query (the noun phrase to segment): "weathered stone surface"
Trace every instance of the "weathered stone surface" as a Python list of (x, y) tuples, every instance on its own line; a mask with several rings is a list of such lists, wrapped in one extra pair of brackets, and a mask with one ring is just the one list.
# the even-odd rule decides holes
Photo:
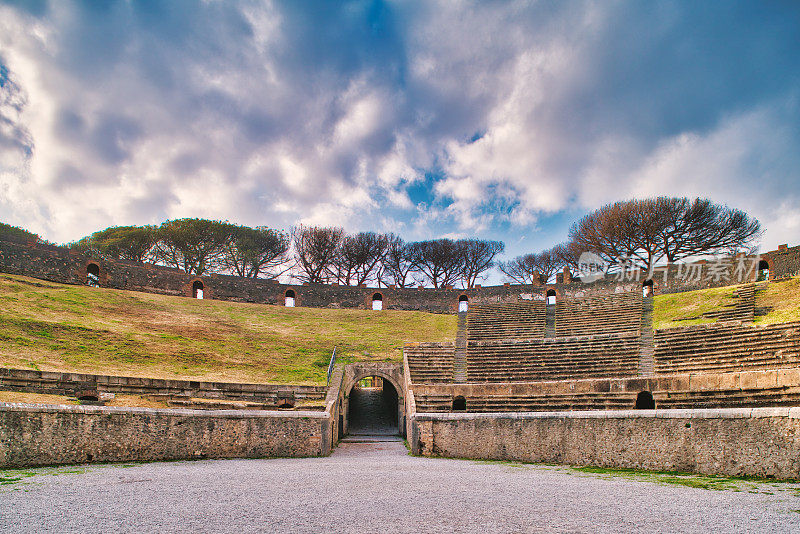
[[(287, 290), (294, 290), (296, 306), (369, 309), (375, 292), (381, 293), (384, 309), (419, 310), (438, 313), (456, 313), (461, 295), (468, 296), (470, 304), (514, 302), (520, 303), (543, 299), (547, 289), (555, 289), (560, 296), (586, 297), (595, 294), (605, 294), (641, 290), (645, 275), (633, 276), (631, 280), (619, 281), (611, 277), (588, 284), (561, 274), (556, 284), (540, 285), (509, 285), (477, 287), (468, 289), (396, 288), (379, 288), (327, 285), (286, 285), (263, 279), (250, 279), (227, 275), (193, 276), (171, 268), (119, 260), (104, 260), (79, 254), (64, 248), (41, 244), (27, 244), (0, 240), (0, 272), (23, 275), (57, 282), (82, 285), (86, 283), (87, 266), (93, 263), (100, 268), (99, 284), (104, 287), (191, 297), (195, 280), (203, 283), (204, 298), (283, 305)], [(687, 282), (677, 275), (677, 267), (671, 266), (665, 280), (661, 272), (654, 279), (655, 293), (667, 293), (727, 285), (736, 281), (721, 280), (715, 281), (704, 276), (697, 281)], [(770, 263), (770, 278), (786, 277), (800, 272), (800, 245), (783, 251), (772, 251), (761, 256)]]
[(296, 402), (306, 400), (324, 399), (326, 388), (322, 386), (255, 384), (172, 380), (149, 378), (51, 372), (8, 368), (0, 368), (0, 390), (6, 390), (72, 396), (82, 390), (95, 390), (99, 392), (119, 393), (139, 395), (167, 395), (254, 401), (279, 405), (279, 399), (291, 398)]
[(786, 478), (800, 478), (800, 419), (790, 416), (791, 409), (754, 409), (579, 412), (575, 413), (556, 412), (497, 414), (416, 414), (411, 424), (413, 431), (412, 451), (421, 455), (627, 468)]
[(98, 462), (148, 461), (211, 458), (306, 457), (323, 455), (329, 452), (330, 441), (328, 415), (321, 412), (219, 411), (131, 408), (114, 408), (94, 406), (53, 406), (0, 403), (0, 468)]

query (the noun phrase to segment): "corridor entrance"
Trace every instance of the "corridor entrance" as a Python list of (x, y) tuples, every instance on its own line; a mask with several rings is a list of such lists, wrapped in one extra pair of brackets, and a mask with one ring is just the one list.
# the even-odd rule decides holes
[(398, 412), (398, 394), (395, 388), (389, 381), (377, 376), (361, 378), (353, 386), (349, 393), (348, 414), (348, 435), (399, 435)]

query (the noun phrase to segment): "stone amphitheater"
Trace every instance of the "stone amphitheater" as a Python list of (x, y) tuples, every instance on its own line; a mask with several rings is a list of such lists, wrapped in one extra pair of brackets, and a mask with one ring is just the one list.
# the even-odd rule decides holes
[[(470, 294), (431, 292), (432, 305), (457, 314), (457, 334), (450, 343), (406, 343), (402, 364), (387, 362), (332, 365), (327, 386), (216, 383), (63, 373), (0, 368), (0, 390), (94, 396), (117, 393), (148, 394), (170, 401), (170, 409), (125, 408), (0, 403), (0, 468), (16, 468), (84, 463), (237, 458), (314, 457), (344, 454), (360, 443), (372, 446), (405, 438), (412, 454), (419, 456), (754, 477), (800, 480), (800, 322), (754, 325), (756, 291), (771, 281), (738, 285), (733, 305), (710, 313), (715, 323), (658, 330), (653, 329), (653, 292), (639, 282), (600, 291), (569, 291), (566, 272), (557, 285), (513, 287)], [(10, 244), (0, 256), (0, 271), (74, 284), (75, 270), (93, 262), (90, 258), (62, 258), (57, 251), (36, 267), (21, 268), (19, 258), (9, 260)], [(470, 304), (457, 311), (441, 303), (444, 294)], [(306, 399), (321, 402), (318, 410), (290, 409)], [(326, 289), (298, 286), (296, 290), (324, 294)], [(426, 293), (421, 288), (412, 300), (416, 309)], [(105, 264), (105, 281), (118, 276)], [(31, 245), (27, 254), (46, 254)], [(332, 288), (331, 295), (341, 295), (344, 288)], [(782, 274), (771, 269), (770, 280)]]

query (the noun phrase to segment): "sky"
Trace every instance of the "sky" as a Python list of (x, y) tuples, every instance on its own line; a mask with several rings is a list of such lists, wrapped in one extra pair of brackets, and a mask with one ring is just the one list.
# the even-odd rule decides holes
[(790, 1), (734, 2), (549, 1), (545, 2), (323, 2), (213, 1), (0, 1), (0, 221), (23, 227), (61, 244), (113, 225), (154, 224), (180, 217), (201, 217), (287, 229), (299, 223), (342, 226), (349, 231), (395, 232), (407, 240), (472, 236), (505, 241), (507, 258), (551, 247), (566, 238), (571, 223), (608, 202), (658, 195), (704, 197), (747, 211), (766, 227), (761, 250), (800, 243), (800, 3)]

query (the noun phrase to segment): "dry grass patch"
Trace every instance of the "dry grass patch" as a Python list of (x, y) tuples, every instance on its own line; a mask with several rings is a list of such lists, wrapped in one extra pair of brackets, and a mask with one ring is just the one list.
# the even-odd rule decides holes
[(331, 352), (335, 346), (342, 361), (374, 360), (401, 361), (404, 341), (446, 341), (455, 338), (456, 321), (455, 316), (403, 311), (341, 310), (285, 307), (206, 300), (56, 284), (10, 275), (0, 275), (0, 366), (159, 378), (180, 378), (204, 380), (319, 384), (323, 382)]

